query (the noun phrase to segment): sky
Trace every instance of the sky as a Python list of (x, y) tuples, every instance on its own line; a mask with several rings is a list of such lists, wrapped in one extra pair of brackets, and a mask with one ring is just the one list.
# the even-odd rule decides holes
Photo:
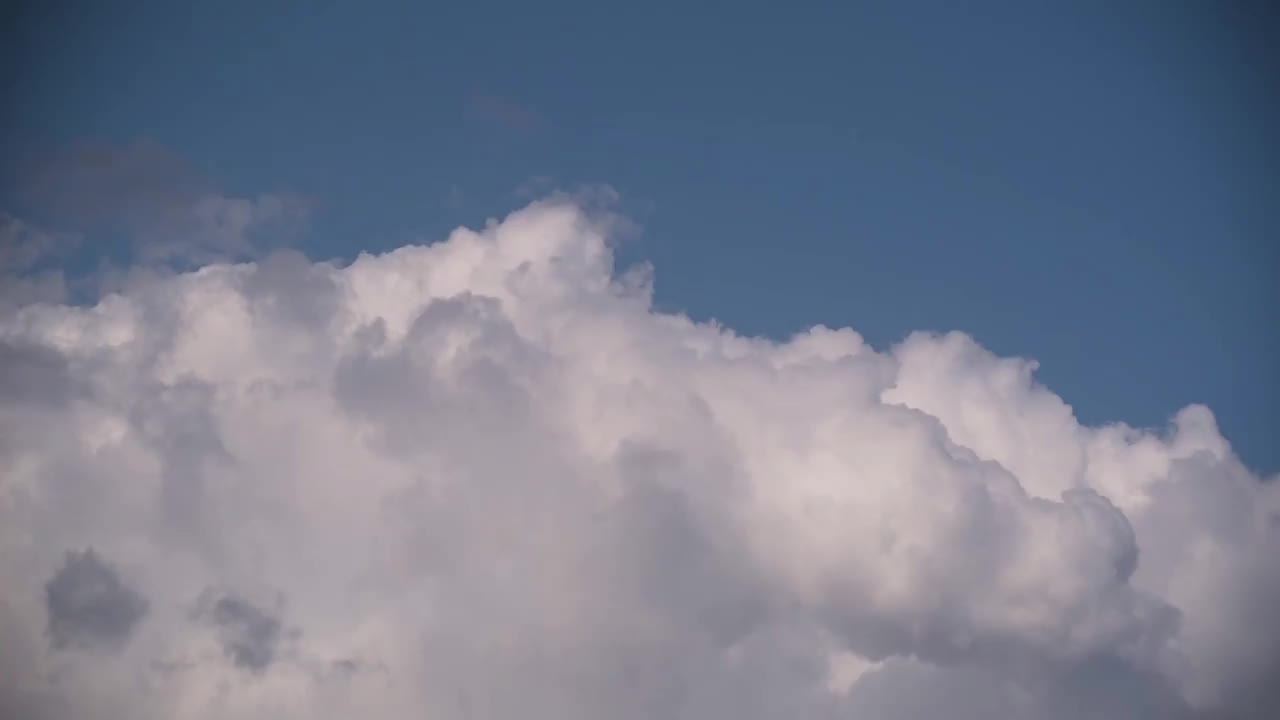
[(944, 3), (744, 4), (720, 10), (659, 3), (317, 3), (14, 3), (6, 6), (0, 62), (0, 522), (0, 709), (21, 717), (205, 718), (407, 716), (431, 707), (443, 717), (1261, 718), (1280, 700), (1266, 682), (1280, 667), (1280, 484), (1280, 330), (1280, 156), (1273, 13), (1261, 3)]
[(1040, 360), (1040, 374), (1085, 420), (1159, 427), (1187, 402), (1208, 403), (1243, 457), (1262, 472), (1280, 471), (1280, 400), (1272, 369), (1280, 366), (1276, 327), (1280, 157), (1268, 130), (1280, 124), (1280, 102), (1267, 82), (1274, 68), (1264, 4), (1126, 3), (980, 3), (971, 10), (944, 3), (844, 3), (842, 9), (747, 3), (730, 12), (660, 4), (394, 3), (375, 13), (354, 2), (219, 3), (198, 7), (140, 1), (123, 8), (71, 3), (28, 3), (10, 29), (4, 138), (10, 158), (82, 141), (159, 143), (216, 185), (247, 195), (286, 187), (314, 200), (314, 222), (300, 245), (313, 257), (351, 257), (502, 215), (540, 191), (608, 184), (643, 230), (622, 253), (665, 269), (656, 285), (660, 304), (747, 331), (781, 338), (816, 322), (853, 327), (883, 346), (917, 329), (964, 330), (999, 352)]

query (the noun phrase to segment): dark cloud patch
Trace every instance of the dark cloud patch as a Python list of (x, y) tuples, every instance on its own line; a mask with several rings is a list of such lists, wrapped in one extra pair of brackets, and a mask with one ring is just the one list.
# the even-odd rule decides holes
[(158, 143), (143, 140), (121, 145), (87, 140), (67, 145), (43, 157), (32, 158), (18, 197), (24, 206), (53, 220), (81, 227), (100, 225), (127, 226), (148, 225), (178, 214), (208, 188), (191, 166), (181, 157)]
[(310, 210), (310, 202), (296, 193), (281, 191), (242, 197), (223, 193), (185, 159), (159, 143), (143, 140), (121, 144), (85, 140), (25, 158), (13, 191), (0, 198), (0, 202), (46, 226), (85, 235), (99, 257), (114, 257), (127, 249), (138, 259), (151, 263), (189, 265), (254, 257), (269, 248), (289, 243), (304, 225)]
[(245, 282), (246, 296), (260, 306), (264, 306), (269, 315), (284, 325), (300, 324), (308, 328), (323, 327), (338, 311), (338, 288), (324, 266), (313, 263), (300, 252), (286, 249), (274, 252), (260, 261)]
[(336, 673), (345, 676), (349, 676), (354, 674), (361, 669), (361, 664), (356, 660), (348, 658), (344, 658), (331, 662), (332, 668)]
[(69, 552), (62, 567), (45, 585), (45, 597), (48, 614), (48, 637), (54, 649), (89, 648), (114, 648), (124, 643), (147, 612), (149, 604), (137, 591), (129, 587), (112, 566), (105, 563), (92, 548), (79, 552)]
[[(625, 589), (649, 608), (659, 609), (686, 627), (704, 633), (720, 648), (728, 647), (761, 626), (770, 612), (768, 590), (752, 577), (746, 559), (728, 542), (722, 541), (724, 520), (699, 513), (687, 492), (680, 492), (702, 473), (726, 476), (730, 471), (719, 467), (711, 471), (688, 467), (679, 456), (630, 444), (619, 450), (619, 470), (628, 482), (628, 489), (610, 515), (608, 548), (629, 561), (612, 572), (609, 585)], [(729, 490), (721, 489), (726, 504), (732, 497)]]
[(56, 350), (45, 346), (27, 343), (18, 343), (0, 340), (0, 402), (35, 403), (60, 405), (68, 399), (72, 383), (65, 358)]
[(375, 661), (354, 657), (345, 657), (322, 663), (313, 674), (317, 681), (323, 683), (347, 683), (372, 675), (386, 675), (389, 671), (385, 664)]
[(67, 281), (58, 264), (75, 251), (80, 241), (80, 236), (69, 233), (58, 233), (35, 225), (0, 208), (0, 312), (32, 303), (65, 301), (68, 295)]
[(1048, 690), (1049, 704), (1056, 709), (1055, 719), (1090, 718), (1122, 720), (1163, 720), (1169, 718), (1193, 717), (1192, 712), (1178, 697), (1175, 689), (1157, 675), (1135, 667), (1118, 656), (1106, 654), (1089, 658), (1058, 674), (1053, 687)]
[(281, 620), (273, 613), (233, 594), (224, 594), (207, 603), (202, 613), (204, 618), (218, 629), (224, 650), (235, 665), (250, 672), (261, 672), (276, 660), (284, 633)]
[(79, 238), (75, 235), (51, 232), (43, 228), (36, 226), (0, 209), (0, 273), (8, 272), (25, 273), (33, 270), (53, 259), (57, 259), (64, 256), (77, 245)]

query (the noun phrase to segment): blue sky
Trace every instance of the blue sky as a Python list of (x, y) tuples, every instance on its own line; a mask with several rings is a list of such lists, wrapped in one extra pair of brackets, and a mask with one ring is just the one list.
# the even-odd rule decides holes
[(241, 195), (286, 188), (311, 198), (315, 214), (300, 244), (313, 257), (345, 257), (421, 239), (516, 208), (541, 189), (610, 184), (644, 232), (622, 247), (623, 261), (652, 260), (659, 304), (747, 331), (781, 337), (814, 323), (851, 326), (882, 347), (917, 329), (962, 329), (996, 352), (1037, 358), (1040, 379), (1070, 403), (1083, 421), (1160, 426), (1183, 404), (1206, 402), (1247, 463), (1268, 473), (1280, 470), (1276, 278), (1280, 268), (1280, 150), (1269, 133), (1280, 121), (1266, 14), (1205, 3), (928, 3), (847, 3), (844, 7), (747, 3), (730, 11), (673, 4), (385, 3), (225, 3), (121, 3), (110, 9), (20, 9), (4, 43), (3, 201), (20, 211), (21, 159), (81, 140), (159, 143), (216, 186)]

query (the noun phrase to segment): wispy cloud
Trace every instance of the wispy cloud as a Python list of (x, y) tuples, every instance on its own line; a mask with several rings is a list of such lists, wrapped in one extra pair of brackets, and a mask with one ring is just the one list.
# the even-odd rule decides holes
[(246, 197), (230, 195), (216, 188), (185, 160), (157, 143), (142, 140), (123, 145), (84, 140), (40, 157), (28, 158), (13, 202), (50, 227), (74, 231), (92, 241), (106, 234), (123, 237), (141, 260), (195, 265), (221, 259), (245, 259), (288, 241), (305, 226), (311, 205), (303, 196), (288, 192), (269, 192)]
[(546, 118), (535, 110), (507, 96), (483, 92), (476, 92), (467, 97), (465, 108), (468, 116), (491, 123), (512, 131), (528, 132), (543, 129), (547, 124)]

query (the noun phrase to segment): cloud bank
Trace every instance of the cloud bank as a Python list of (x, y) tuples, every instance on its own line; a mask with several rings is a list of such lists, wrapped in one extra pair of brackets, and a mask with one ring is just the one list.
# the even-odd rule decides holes
[(92, 306), (21, 302), (0, 315), (0, 716), (30, 718), (559, 718), (1265, 718), (1280, 702), (1272, 682), (1280, 673), (1280, 485), (1242, 467), (1205, 407), (1184, 408), (1163, 431), (1081, 426), (1063, 400), (1033, 381), (1034, 362), (996, 357), (964, 334), (918, 334), (879, 352), (850, 330), (816, 327), (785, 342), (738, 336), (728, 329), (653, 310), (648, 271), (614, 272), (608, 215), (553, 197), (478, 231), (460, 229), (443, 242), (358, 258), (344, 268), (283, 251), (255, 263), (209, 265), (181, 275), (139, 276)]

